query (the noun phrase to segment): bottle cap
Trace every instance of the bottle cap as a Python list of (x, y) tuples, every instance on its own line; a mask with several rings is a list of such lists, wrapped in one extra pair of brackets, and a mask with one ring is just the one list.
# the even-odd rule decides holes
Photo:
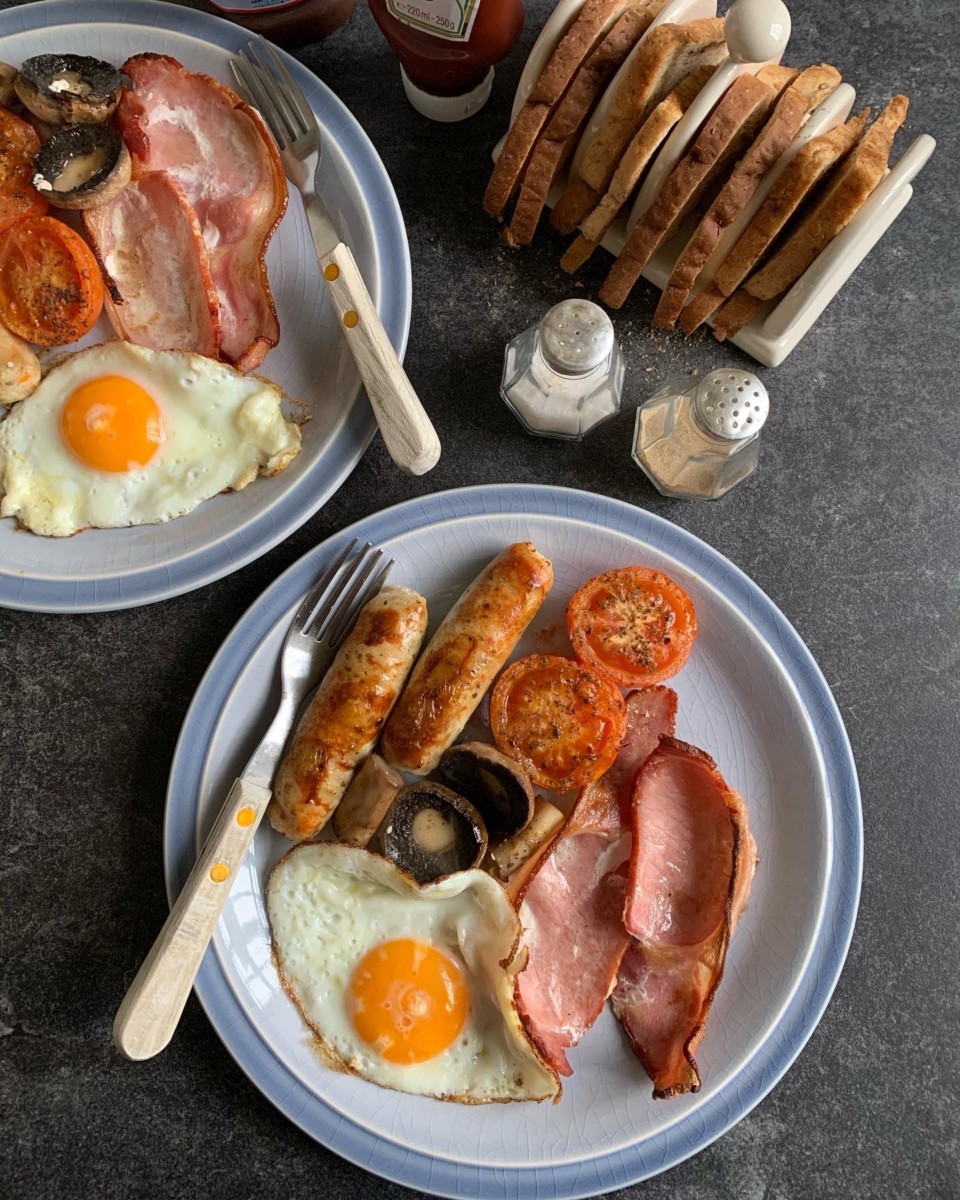
[(571, 298), (552, 307), (542, 319), (539, 330), (541, 351), (548, 364), (559, 373), (569, 375), (582, 375), (590, 372), (607, 360), (614, 342), (613, 325), (607, 313), (598, 305), (585, 299)]
[(442, 96), (425, 91), (412, 82), (401, 65), (402, 81), (405, 93), (412, 106), (421, 114), (431, 119), (443, 122), (456, 122), (467, 118), (477, 113), (483, 106), (491, 94), (494, 72), (492, 66), (480, 84), (470, 91), (462, 94)]
[(769, 412), (769, 397), (765, 387), (755, 375), (738, 369), (722, 369), (711, 373), (700, 382), (693, 397), (692, 408), (695, 419), (702, 429), (715, 436), (730, 441), (737, 441), (752, 437), (760, 432)]

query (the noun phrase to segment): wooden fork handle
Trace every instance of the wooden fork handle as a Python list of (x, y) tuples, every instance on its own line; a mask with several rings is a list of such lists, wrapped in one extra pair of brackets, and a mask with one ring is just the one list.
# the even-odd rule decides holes
[(437, 434), (407, 376), (383, 327), (350, 249), (342, 241), (327, 254), (318, 254), (319, 263), (345, 338), (355, 360), (377, 419), (384, 442), (392, 459), (402, 470), (415, 475), (422, 475), (437, 464), (441, 448)]
[(251, 842), (271, 796), (270, 790), (241, 779), (237, 779), (169, 916), (120, 1005), (113, 1026), (113, 1039), (119, 1051), (129, 1059), (140, 1060), (152, 1057), (165, 1048), (173, 1035), (234, 879)]

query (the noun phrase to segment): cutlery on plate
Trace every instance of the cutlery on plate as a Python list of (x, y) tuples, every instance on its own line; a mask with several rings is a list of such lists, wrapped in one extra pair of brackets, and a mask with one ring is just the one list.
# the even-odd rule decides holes
[(248, 43), (229, 63), (238, 87), (262, 115), (277, 144), (287, 178), (301, 194), (318, 261), (343, 332), (364, 383), (385, 444), (395, 464), (417, 476), (430, 470), (440, 458), (440, 441), (389, 340), (349, 247), (342, 240), (336, 225), (316, 190), (321, 154), (321, 140), (318, 122), (304, 95), (272, 47), (261, 38)]
[(236, 779), (171, 912), (118, 1009), (113, 1026), (114, 1043), (126, 1058), (144, 1060), (162, 1051), (173, 1035), (234, 879), (271, 798), (271, 781), (301, 704), (325, 672), (363, 605), (380, 590), (395, 560), (381, 566), (383, 551), (366, 542), (358, 551), (356, 537), (342, 551), (300, 605), (285, 638), (280, 657), (281, 701), (274, 719), (240, 777)]

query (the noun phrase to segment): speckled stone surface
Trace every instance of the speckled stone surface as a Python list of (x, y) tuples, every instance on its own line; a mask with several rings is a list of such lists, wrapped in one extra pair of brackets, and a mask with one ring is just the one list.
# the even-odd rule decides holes
[(628, 458), (634, 407), (668, 375), (751, 361), (702, 333), (689, 341), (649, 330), (656, 292), (647, 284), (615, 320), (628, 364), (626, 411), (579, 446), (529, 438), (512, 419), (497, 395), (503, 343), (571, 291), (595, 298), (604, 266), (593, 262), (574, 286), (557, 267), (562, 241), (543, 229), (531, 249), (511, 254), (479, 207), (492, 146), (503, 131), (523, 59), (551, 5), (531, 2), (522, 42), (498, 70), (492, 98), (480, 115), (463, 125), (439, 126), (416, 116), (403, 98), (397, 68), (362, 2), (343, 31), (301, 53), (356, 114), (386, 163), (406, 219), (413, 265), (414, 307), (407, 367), (445, 444), (440, 465), (424, 479), (401, 477), (377, 440), (341, 491), (290, 539), (244, 570), (203, 590), (141, 610), (70, 617), (0, 611), (3, 733), (0, 754), (0, 1195), (11, 1200), (71, 1197), (402, 1197), (410, 1192), (372, 1177), (309, 1140), (265, 1102), (226, 1053), (193, 999), (169, 1050), (146, 1065), (121, 1062), (109, 1041), (113, 1013), (166, 914), (160, 851), (165, 782), (180, 724), (210, 656), (256, 595), (304, 551), (357, 517), (423, 492), (487, 481), (556, 483), (601, 492), (653, 510), (705, 539), (753, 577), (793, 622), (819, 662), (839, 704), (855, 751), (863, 793), (866, 851), (861, 909), (848, 962), (825, 1017), (787, 1076), (751, 1115), (698, 1157), (622, 1196), (706, 1200), (960, 1196), (960, 1011), (956, 978), (960, 954), (958, 723), (960, 713), (960, 409), (958, 403), (957, 105), (960, 101), (959, 12), (951, 0), (795, 1), (789, 62), (832, 61), (874, 107), (899, 89), (912, 99), (903, 145), (924, 130), (940, 141), (907, 209), (783, 367), (761, 372), (773, 398), (758, 474), (716, 506), (661, 499)]

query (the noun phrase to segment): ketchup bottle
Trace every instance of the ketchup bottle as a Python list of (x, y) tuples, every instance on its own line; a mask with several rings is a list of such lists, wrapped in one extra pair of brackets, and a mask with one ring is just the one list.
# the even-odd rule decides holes
[(209, 5), (217, 14), (227, 18), (285, 48), (298, 47), (324, 38), (344, 24), (355, 6), (355, 0), (208, 0)]
[(522, 0), (368, 0), (371, 13), (400, 62), (403, 87), (410, 102), (421, 114), (436, 120), (450, 122), (470, 117), (482, 107), (490, 95), (494, 73), (493, 65), (509, 52), (520, 36), (525, 16)]

